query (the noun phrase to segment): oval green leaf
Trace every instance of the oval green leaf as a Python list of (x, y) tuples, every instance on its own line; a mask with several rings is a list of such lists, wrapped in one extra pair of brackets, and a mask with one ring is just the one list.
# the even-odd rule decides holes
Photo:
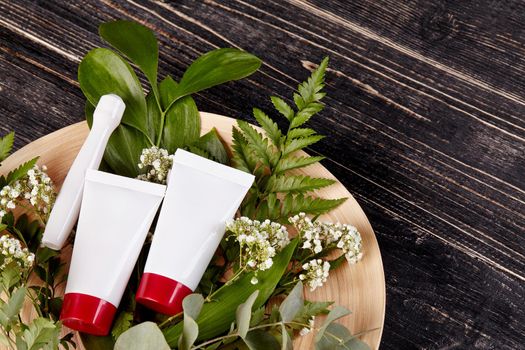
[(151, 85), (156, 88), (157, 82), (158, 52), (158, 43), (153, 32), (148, 28), (140, 24), (133, 21), (121, 20), (101, 24), (99, 28), (99, 33), (102, 38), (128, 58), (139, 67), (148, 79)]
[(115, 344), (114, 350), (147, 350), (152, 349), (165, 350), (169, 350), (170, 348), (166, 342), (162, 333), (156, 324), (152, 322), (145, 322), (131, 328), (122, 334), (117, 340)]
[(122, 123), (133, 127), (147, 135), (146, 118), (146, 103), (143, 91), (139, 81), (136, 75), (128, 63), (123, 60), (119, 55), (109, 49), (101, 48), (97, 48), (92, 50), (84, 57), (79, 66), (78, 73), (78, 78), (81, 89), (90, 103), (95, 106), (102, 95), (113, 93), (119, 95), (127, 106), (123, 116)]

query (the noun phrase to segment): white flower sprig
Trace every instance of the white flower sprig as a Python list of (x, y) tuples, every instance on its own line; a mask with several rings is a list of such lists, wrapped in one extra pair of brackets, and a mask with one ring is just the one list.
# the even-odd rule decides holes
[(313, 291), (317, 288), (322, 286), (326, 282), (328, 277), (329, 277), (330, 263), (321, 259), (313, 259), (302, 266), (305, 273), (299, 275), (299, 279), (304, 282), (309, 286), (311, 291)]
[(34, 254), (29, 252), (27, 248), (22, 248), (21, 242), (17, 239), (10, 237), (7, 235), (2, 235), (0, 238), (0, 252), (2, 256), (2, 263), (0, 266), (0, 270), (5, 268), (8, 265), (14, 261), (22, 268), (28, 270), (32, 266), (35, 257)]
[(143, 149), (140, 158), (140, 162), (137, 166), (141, 169), (146, 172), (136, 177), (141, 180), (163, 184), (165, 184), (168, 173), (172, 166), (173, 162), (173, 155), (169, 155), (167, 150), (154, 146), (150, 148)]
[(252, 284), (258, 284), (257, 271), (263, 271), (269, 269), (273, 264), (273, 257), (289, 243), (288, 233), (285, 226), (268, 220), (261, 222), (257, 220), (252, 220), (246, 217), (242, 217), (231, 222), (227, 225), (227, 229), (238, 242), (240, 246), (240, 269), (255, 271), (255, 275), (252, 279)]
[(302, 244), (301, 248), (312, 250), (315, 254), (319, 254), (330, 245), (335, 243), (336, 247), (342, 250), (348, 262), (354, 264), (358, 262), (363, 257), (362, 248), (361, 235), (355, 227), (347, 224), (324, 222), (313, 222), (303, 212), (289, 219), (291, 223), (295, 226), (302, 240)]
[(54, 203), (56, 196), (52, 180), (46, 173), (48, 167), (35, 165), (32, 169), (30, 169), (24, 177), (0, 189), (0, 219), (7, 214), (7, 212), (14, 209), (24, 201), (28, 201), (34, 208), (38, 215), (44, 220), (50, 211)]

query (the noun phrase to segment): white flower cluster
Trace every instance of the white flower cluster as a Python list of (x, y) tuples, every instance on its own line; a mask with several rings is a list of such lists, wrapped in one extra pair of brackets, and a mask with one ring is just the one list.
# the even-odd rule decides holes
[(46, 174), (47, 168), (44, 166), (40, 167), (36, 165), (21, 179), (11, 184), (4, 187), (0, 190), (0, 218), (6, 215), (9, 210), (15, 209), (18, 204), (25, 200), (29, 202), (42, 217), (46, 217), (50, 210), (55, 200), (56, 196), (51, 178)]
[(310, 333), (314, 328), (315, 321), (315, 317), (313, 316), (309, 319), (308, 324), (308, 326), (307, 327), (303, 327), (299, 332), (300, 336), (304, 336)]
[(158, 183), (165, 184), (168, 173), (172, 166), (173, 162), (173, 155), (169, 155), (167, 150), (154, 146), (150, 148), (143, 149), (140, 158), (140, 162), (138, 165), (139, 169), (143, 169), (145, 173), (138, 176), (137, 178), (144, 181), (154, 182)]
[(362, 258), (362, 247), (360, 234), (354, 226), (346, 224), (325, 222), (313, 222), (303, 212), (289, 219), (291, 223), (295, 226), (303, 240), (302, 249), (310, 249), (316, 254), (320, 253), (329, 245), (336, 243), (337, 248), (342, 249), (348, 262), (355, 263)]
[(307, 283), (311, 291), (313, 291), (317, 288), (322, 286), (326, 282), (329, 275), (330, 263), (321, 259), (314, 259), (301, 266), (306, 273), (299, 275), (299, 279), (304, 282)]
[[(273, 264), (273, 257), (289, 243), (288, 233), (285, 226), (268, 220), (261, 222), (257, 220), (251, 220), (246, 217), (242, 217), (231, 222), (227, 226), (227, 230), (231, 231), (233, 235), (239, 244), (241, 253), (240, 262), (241, 268), (246, 267), (257, 272), (269, 269)], [(258, 284), (256, 276), (251, 280), (252, 284)]]
[(34, 254), (29, 252), (27, 248), (22, 248), (20, 241), (18, 239), (12, 238), (7, 235), (2, 235), (0, 238), (0, 248), (2, 256), (2, 264), (0, 265), (0, 269), (6, 268), (5, 267), (14, 261), (21, 267), (25, 269), (29, 269), (32, 265), (35, 257)]

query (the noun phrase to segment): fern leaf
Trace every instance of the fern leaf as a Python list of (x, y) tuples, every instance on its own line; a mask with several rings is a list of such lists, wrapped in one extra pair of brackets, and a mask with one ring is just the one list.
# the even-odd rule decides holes
[(279, 162), (274, 170), (275, 174), (280, 174), (290, 170), (295, 169), (302, 168), (307, 166), (319, 162), (325, 158), (321, 156), (309, 156), (307, 157), (291, 157), (283, 159)]
[(294, 96), (294, 100), (298, 108), (301, 109), (305, 106), (312, 102), (317, 101), (315, 97), (324, 97), (324, 95), (316, 95), (321, 91), (324, 86), (324, 81), (325, 73), (328, 63), (328, 57), (325, 57), (316, 69), (315, 69), (307, 80), (299, 85), (298, 88), (299, 96)]
[(278, 126), (268, 115), (258, 108), (253, 108), (253, 114), (255, 118), (260, 125), (262, 127), (266, 134), (272, 141), (276, 147), (280, 147), (281, 142), (282, 138), (282, 133)]
[(36, 163), (38, 159), (38, 157), (36, 157), (25, 163), (21, 165), (17, 168), (9, 173), (7, 176), (7, 183), (9, 184), (21, 178), (26, 175), (29, 170), (33, 168)]
[(284, 217), (290, 217), (302, 212), (313, 215), (320, 215), (330, 211), (336, 208), (348, 199), (347, 198), (331, 199), (316, 198), (308, 196), (287, 194), (283, 202), (281, 214)]
[(290, 154), (298, 150), (300, 150), (319, 141), (324, 138), (324, 136), (318, 135), (313, 135), (311, 136), (294, 139), (287, 141), (283, 150), (283, 157), (285, 157)]
[(5, 137), (0, 137), (0, 162), (1, 162), (6, 159), (9, 155), (12, 149), (14, 141), (14, 132), (11, 132), (4, 136)]
[(267, 187), (269, 192), (280, 193), (303, 193), (315, 190), (332, 185), (335, 181), (331, 179), (321, 178), (313, 178), (308, 176), (300, 175), (283, 175), (279, 176), (272, 176), (268, 182)]
[(292, 129), (300, 126), (305, 123), (315, 114), (321, 111), (324, 107), (321, 103), (315, 102), (311, 102), (304, 108), (299, 111), (293, 119), (290, 126)]
[(282, 99), (276, 96), (271, 96), (271, 100), (274, 106), (284, 117), (290, 121), (292, 120), (294, 116), (294, 112), (292, 108)]
[(253, 160), (248, 149), (246, 140), (240, 131), (235, 127), (232, 128), (233, 141), (232, 148), (233, 152), (233, 156), (232, 160), (236, 168), (243, 171), (251, 173), (254, 171), (256, 164)]
[(315, 130), (314, 130), (310, 128), (294, 128), (288, 132), (287, 136), (289, 140), (292, 139), (304, 137), (312, 135), (316, 133)]
[(261, 159), (264, 165), (270, 166), (274, 151), (270, 147), (268, 143), (268, 139), (264, 138), (257, 130), (248, 123), (238, 119), (237, 123), (248, 143), (251, 146)]

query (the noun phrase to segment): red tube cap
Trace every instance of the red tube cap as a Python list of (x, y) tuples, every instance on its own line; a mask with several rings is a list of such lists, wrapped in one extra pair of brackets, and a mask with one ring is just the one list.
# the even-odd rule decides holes
[(136, 296), (136, 301), (141, 304), (157, 312), (171, 316), (180, 313), (182, 310), (182, 302), (185, 297), (193, 292), (192, 290), (183, 284), (164, 276), (152, 273), (144, 273), (141, 279)]
[(112, 304), (102, 299), (89, 295), (78, 293), (67, 293), (64, 296), (60, 319), (65, 326), (78, 331), (94, 335), (103, 336), (109, 333), (117, 308)]

